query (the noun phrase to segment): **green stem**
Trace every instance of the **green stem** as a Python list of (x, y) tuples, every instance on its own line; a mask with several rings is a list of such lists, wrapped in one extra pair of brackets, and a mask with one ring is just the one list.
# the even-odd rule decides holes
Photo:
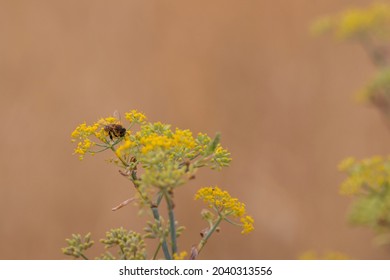
[(153, 259), (154, 260), (156, 260), (157, 256), (162, 244), (160, 243), (162, 242), (159, 242), (158, 246), (154, 254)]
[(115, 150), (114, 145), (110, 145), (110, 147), (109, 147), (115, 154), (126, 168), (127, 167), (129, 166), (127, 162), (122, 159), (122, 157), (120, 157), (116, 152), (116, 148)]
[(135, 123), (136, 122), (132, 122), (132, 124), (131, 122), (127, 129), (128, 130), (130, 130)]
[(227, 218), (225, 218), (225, 221), (233, 225), (238, 226), (243, 226), (241, 224), (233, 221)]
[(138, 180), (137, 176), (137, 172), (134, 170), (132, 170), (131, 175), (132, 180), (136, 186), (137, 187), (138, 187), (136, 183), (137, 179)]
[[(164, 255), (167, 260), (171, 260), (172, 259), (168, 249), (168, 247), (165, 236), (162, 236), (162, 247)], [(159, 216), (158, 208), (154, 206), (151, 206), (151, 207), (153, 214), (154, 218), (157, 222), (159, 227), (161, 227), (160, 214)]]
[(105, 141), (104, 144), (96, 143), (95, 144), (96, 146), (103, 147), (108, 149), (109, 147), (109, 143), (108, 145)]
[(106, 147), (100, 150), (97, 150), (89, 151), (90, 154), (94, 154), (102, 152), (110, 148), (108, 147)]
[(197, 250), (198, 248), (198, 254), (200, 253), (206, 244), (208, 240), (215, 231), (223, 219), (223, 217), (219, 216), (217, 221), (216, 222), (213, 226), (202, 239), (199, 244)]
[(84, 254), (80, 253), (79, 254), (84, 260), (88, 260), (88, 259)]
[(156, 205), (159, 206), (161, 202), (163, 197), (163, 193), (161, 191), (160, 193), (159, 191), (158, 196), (156, 200)]
[(172, 254), (173, 254), (177, 253), (177, 249), (176, 232), (175, 218), (173, 208), (173, 203), (171, 197), (168, 193), (164, 192), (164, 195), (167, 203), (168, 209), (169, 220), (170, 228), (171, 242), (172, 250)]
[(139, 182), (136, 181), (138, 181), (137, 174), (135, 171), (132, 171), (131, 175), (131, 179), (130, 179), (133, 183), (135, 188), (139, 194), (141, 198), (145, 203), (146, 204), (150, 203), (152, 208), (152, 206), (153, 205), (150, 201), (147, 196), (143, 194), (141, 190), (139, 188)]
[(120, 248), (120, 250), (122, 255), (121, 259), (124, 260), (126, 260), (126, 257), (123, 249), (121, 245)]

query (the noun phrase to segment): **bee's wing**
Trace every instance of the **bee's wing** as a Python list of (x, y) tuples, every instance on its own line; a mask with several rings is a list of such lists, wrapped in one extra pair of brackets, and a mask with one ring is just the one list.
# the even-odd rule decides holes
[(113, 114), (114, 119), (115, 118), (120, 122), (121, 121), (121, 117), (119, 111), (117, 110), (115, 110)]

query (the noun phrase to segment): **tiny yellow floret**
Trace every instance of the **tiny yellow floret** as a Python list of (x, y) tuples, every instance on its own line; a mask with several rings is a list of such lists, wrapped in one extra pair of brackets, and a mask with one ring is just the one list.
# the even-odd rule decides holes
[(250, 216), (246, 216), (242, 218), (241, 219), (243, 229), (241, 233), (244, 234), (250, 233), (250, 232), (254, 230), (254, 219)]
[(178, 255), (178, 253), (174, 253), (173, 255), (173, 259), (176, 260), (184, 260), (187, 255), (188, 255), (186, 251), (184, 251), (180, 252)]

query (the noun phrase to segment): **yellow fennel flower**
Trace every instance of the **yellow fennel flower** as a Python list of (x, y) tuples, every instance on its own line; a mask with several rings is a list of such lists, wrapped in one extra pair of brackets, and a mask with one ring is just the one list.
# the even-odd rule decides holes
[(146, 117), (145, 115), (141, 113), (136, 110), (132, 110), (132, 111), (125, 113), (125, 118), (131, 123), (136, 122), (134, 123), (139, 123), (141, 124), (145, 122), (147, 118)]
[[(195, 200), (203, 200), (208, 206), (216, 211), (220, 217), (226, 220), (231, 223), (235, 224), (243, 228), (242, 233), (244, 234), (253, 231), (254, 227), (254, 219), (250, 216), (246, 215), (245, 204), (241, 202), (236, 198), (232, 198), (228, 192), (222, 190), (218, 187), (204, 187), (199, 190), (195, 195)], [(230, 217), (235, 218), (241, 218), (240, 223), (236, 223), (231, 220), (230, 221)]]
[(242, 218), (241, 219), (243, 229), (241, 233), (244, 234), (246, 234), (254, 230), (254, 219), (250, 216), (246, 216)]

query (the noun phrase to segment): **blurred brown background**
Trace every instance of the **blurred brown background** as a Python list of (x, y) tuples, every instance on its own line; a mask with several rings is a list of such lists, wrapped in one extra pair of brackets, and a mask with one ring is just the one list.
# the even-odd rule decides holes
[[(70, 141), (70, 133), (82, 121), (92, 122), (117, 110), (123, 113), (131, 109), (137, 109), (145, 113), (151, 121), (160, 121), (197, 132), (222, 133), (222, 144), (232, 152), (233, 164), (221, 172), (201, 171), (193, 182), (176, 193), (178, 219), (188, 226), (179, 249), (186, 250), (199, 241), (199, 231), (204, 225), (199, 218), (201, 203), (191, 204), (197, 187), (217, 184), (245, 202), (256, 223), (256, 230), (248, 236), (242, 236), (239, 229), (226, 224), (220, 234), (212, 238), (202, 254), (201, 259), (294, 259), (308, 249), (321, 253), (330, 250), (341, 251), (356, 259), (380, 259), (390, 257), (390, 252), (372, 244), (373, 233), (366, 229), (350, 227), (345, 219), (351, 200), (338, 195), (338, 186), (345, 176), (337, 171), (337, 165), (344, 157), (353, 155), (359, 158), (386, 153), (390, 137), (376, 109), (354, 103), (355, 92), (367, 82), (375, 70), (360, 46), (309, 36), (308, 27), (315, 18), (354, 6), (366, 6), (372, 1), (322, 0), (245, 0), (183, 1), (179, 0), (151, 1), (79, 1), (21, 1), (1, 0), (0, 5), (0, 108), (2, 132), (0, 151), (0, 259), (63, 259), (60, 249), (65, 245), (64, 239), (74, 232), (86, 233), (91, 231), (96, 241), (110, 228), (120, 226), (141, 230), (144, 221), (131, 206), (114, 213), (111, 208), (132, 195), (131, 185), (117, 173), (116, 168), (103, 161), (108, 154), (80, 161), (72, 153), (74, 147)], [(99, 243), (91, 253), (101, 253), (102, 247)]]

